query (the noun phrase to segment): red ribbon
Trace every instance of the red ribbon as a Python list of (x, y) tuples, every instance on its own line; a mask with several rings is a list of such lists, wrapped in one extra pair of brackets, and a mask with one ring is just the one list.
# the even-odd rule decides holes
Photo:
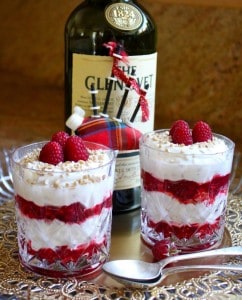
[[(127, 64), (128, 62), (128, 57), (127, 53), (122, 49), (124, 48), (120, 48), (120, 50), (118, 54), (117, 51), (119, 45), (115, 42), (108, 42), (103, 44), (105, 47), (109, 49), (109, 56), (113, 57), (114, 59), (114, 64), (118, 64), (119, 59), (120, 60)], [(117, 55), (121, 57), (119, 57), (115, 56)]]
[(112, 74), (117, 78), (123, 82), (128, 86), (136, 91), (136, 93), (140, 96), (139, 99), (139, 103), (141, 108), (142, 114), (142, 122), (146, 122), (149, 118), (149, 111), (148, 102), (146, 98), (145, 99), (146, 94), (145, 90), (141, 89), (136, 79), (132, 77), (128, 77), (119, 67), (118, 65), (119, 61), (121, 61), (128, 65), (128, 57), (126, 52), (121, 48), (120, 52), (116, 53), (118, 46), (119, 45), (115, 42), (109, 42), (104, 44), (105, 47), (109, 48), (109, 55), (114, 58), (113, 59)]
[(124, 82), (127, 85), (131, 84), (130, 83), (129, 77), (127, 77), (123, 71), (115, 64), (114, 64), (112, 68), (112, 74), (120, 80)]
[(148, 121), (149, 117), (149, 108), (147, 99), (143, 96), (145, 95), (140, 95), (139, 102), (141, 108), (142, 114), (142, 122), (144, 122)]

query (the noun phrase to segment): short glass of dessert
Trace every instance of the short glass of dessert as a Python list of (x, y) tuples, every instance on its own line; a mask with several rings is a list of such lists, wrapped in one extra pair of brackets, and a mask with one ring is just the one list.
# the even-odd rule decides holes
[(234, 148), (234, 143), (226, 137), (217, 134), (213, 134), (212, 140), (188, 145), (176, 144), (170, 141), (169, 130), (158, 130), (144, 135), (141, 139), (140, 144), (140, 150), (142, 186), (141, 236), (145, 244), (151, 247), (157, 242), (161, 240), (168, 239), (182, 252), (189, 252), (218, 247), (222, 241), (225, 225), (225, 219), (227, 199), (229, 187), (229, 181), (232, 164)]
[(90, 278), (98, 274), (109, 255), (111, 232), (112, 208), (112, 198), (116, 155), (115, 151), (99, 144), (84, 142), (89, 152), (89, 157), (87, 161), (68, 161), (55, 165), (44, 163), (38, 160), (40, 150), (45, 143), (35, 143), (17, 149), (12, 155), (12, 170), (15, 193), (16, 213), (19, 252), (21, 263), (28, 269), (40, 274), (52, 277), (68, 277), (73, 276), (77, 277)]

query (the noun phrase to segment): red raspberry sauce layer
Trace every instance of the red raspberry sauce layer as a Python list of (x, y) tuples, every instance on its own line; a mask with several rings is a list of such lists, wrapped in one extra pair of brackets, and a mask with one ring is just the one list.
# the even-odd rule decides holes
[(155, 223), (149, 219), (148, 222), (148, 227), (153, 228), (157, 233), (161, 233), (162, 232), (165, 238), (171, 237), (173, 235), (177, 237), (179, 239), (189, 239), (196, 234), (196, 236), (202, 239), (207, 235), (212, 235), (215, 231), (219, 230), (221, 221), (223, 217), (218, 217), (215, 221), (214, 223), (208, 223), (200, 224), (196, 223), (190, 224), (178, 225), (170, 224), (164, 221), (159, 221), (161, 222)]
[[(183, 225), (178, 225), (170, 224), (164, 221), (161, 221), (156, 223), (151, 220), (147, 219), (147, 226), (150, 230), (152, 228), (155, 232), (159, 234), (163, 234), (164, 238), (170, 238), (176, 241), (178, 249), (180, 249), (184, 252), (196, 251), (201, 250), (207, 249), (213, 246), (219, 242), (216, 237), (224, 221), (225, 216), (223, 215), (216, 219), (213, 223), (208, 223), (200, 224), (196, 223)], [(152, 249), (152, 245), (150, 242), (146, 241), (142, 238), (143, 243)], [(178, 245), (180, 244), (182, 245), (184, 240), (187, 244), (191, 239), (190, 246), (185, 247)], [(155, 243), (157, 240), (151, 236), (149, 236), (149, 240)], [(207, 237), (214, 237), (207, 240), (207, 242), (204, 242)], [(178, 240), (182, 241), (179, 244)], [(144, 214), (142, 217), (144, 218)]]
[(43, 259), (47, 260), (49, 264), (54, 263), (58, 261), (62, 264), (65, 265), (71, 262), (76, 262), (83, 257), (85, 257), (85, 259), (90, 259), (95, 253), (99, 253), (101, 248), (106, 246), (106, 240), (102, 241), (104, 242), (98, 243), (94, 241), (89, 242), (88, 244), (84, 244), (80, 245), (74, 249), (67, 248), (69, 247), (67, 246), (61, 246), (54, 248), (56, 249), (46, 248), (42, 248), (38, 250), (37, 251), (33, 249), (31, 245), (31, 241), (30, 240), (27, 244), (27, 248), (28, 254), (33, 255), (39, 259), (39, 260), (43, 260)]
[(112, 194), (101, 203), (94, 206), (90, 208), (87, 208), (79, 202), (74, 203), (68, 206), (62, 206), (58, 207), (54, 206), (44, 206), (42, 207), (35, 204), (31, 201), (26, 200), (20, 196), (18, 194), (15, 198), (18, 206), (22, 214), (32, 219), (36, 219), (50, 221), (56, 219), (63, 222), (73, 224), (71, 223), (75, 223), (79, 224), (83, 222), (88, 218), (95, 215), (99, 215), (103, 208), (112, 208)]
[[(92, 267), (88, 261), (97, 254), (97, 258), (101, 255), (100, 253), (102, 248), (107, 249), (107, 240), (105, 239), (100, 243), (96, 243), (93, 241), (87, 244), (78, 246), (76, 249), (70, 249), (66, 246), (56, 247), (55, 250), (48, 248), (43, 248), (36, 251), (31, 246), (31, 242), (27, 242), (27, 249), (28, 255), (32, 255), (36, 257), (39, 261), (43, 261), (47, 262), (50, 266), (50, 269), (46, 268), (37, 267), (33, 265), (29, 264), (26, 265), (24, 261), (21, 262), (29, 269), (33, 271), (46, 276), (57, 277), (68, 277), (79, 276), (87, 278), (93, 278), (96, 274), (96, 276), (101, 272), (101, 268), (104, 262), (98, 258), (96, 264), (92, 263)], [(77, 263), (77, 271), (68, 271), (68, 263)], [(55, 264), (58, 263), (63, 266), (63, 270), (58, 270), (58, 268), (51, 270), (51, 263)], [(80, 269), (79, 263), (81, 266), (83, 258), (87, 261), (87, 265), (84, 264), (82, 268)], [(21, 246), (24, 247), (25, 241), (21, 240)]]
[(180, 180), (176, 181), (166, 180), (162, 181), (156, 178), (146, 171), (142, 170), (141, 175), (142, 176), (144, 189), (147, 191), (152, 191), (164, 193), (171, 196), (176, 198), (180, 203), (187, 204), (192, 203), (194, 204), (205, 201), (208, 201), (208, 204), (212, 204), (219, 193), (227, 193), (228, 189), (229, 180), (230, 174), (224, 175), (225, 176), (215, 175), (212, 180), (205, 183), (200, 184), (196, 182), (187, 180)]

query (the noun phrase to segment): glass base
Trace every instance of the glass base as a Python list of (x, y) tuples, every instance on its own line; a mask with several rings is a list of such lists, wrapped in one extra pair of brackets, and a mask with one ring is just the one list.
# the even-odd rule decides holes
[(143, 241), (147, 246), (151, 248), (156, 242), (165, 239), (170, 239), (182, 253), (186, 253), (210, 249), (215, 248), (219, 246), (222, 240), (224, 232), (225, 224), (225, 216), (223, 215), (216, 219), (215, 223), (193, 224), (188, 224), (176, 226), (165, 222), (160, 222), (155, 225), (150, 221), (148, 219), (145, 215), (143, 215), (141, 225), (141, 236)]
[(18, 241), (19, 255), (21, 263), (24, 267), (38, 274), (50, 277), (59, 278), (77, 277), (83, 279), (92, 278), (101, 272), (102, 266), (109, 258), (110, 239), (109, 237), (110, 231), (108, 231), (108, 235), (102, 240), (98, 241), (94, 240), (90, 241), (85, 244), (80, 244), (73, 247), (69, 246), (57, 246), (53, 248), (45, 248), (43, 247), (36, 250), (31, 246), (32, 242), (25, 239), (25, 232), (22, 232), (19, 226), (18, 237)]
[(80, 278), (84, 280), (89, 280), (97, 277), (102, 271), (102, 267), (105, 262), (101, 262), (103, 263), (96, 266), (90, 267), (88, 269), (88, 267), (82, 270), (72, 271), (65, 270), (61, 270), (55, 269), (52, 265), (51, 269), (47, 269), (40, 267), (27, 264), (20, 257), (20, 261), (24, 268), (28, 269), (28, 270), (40, 275), (49, 277), (54, 278), (69, 278), (71, 277)]

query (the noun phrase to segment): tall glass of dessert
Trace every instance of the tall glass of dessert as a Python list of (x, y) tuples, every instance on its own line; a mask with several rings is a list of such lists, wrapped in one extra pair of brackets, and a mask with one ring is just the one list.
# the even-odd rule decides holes
[(169, 240), (182, 252), (188, 252), (197, 251), (214, 248), (219, 246), (223, 237), (225, 225), (226, 206), (227, 202), (229, 186), (229, 181), (233, 157), (234, 147), (234, 143), (226, 137), (218, 134), (213, 134), (212, 139), (208, 141), (195, 143), (188, 145), (173, 143), (168, 130), (158, 130), (144, 135), (141, 139), (140, 146), (142, 189), (141, 235), (145, 244), (151, 247), (158, 241), (165, 240)]
[(56, 165), (52, 165), (38, 160), (40, 150), (45, 143), (36, 143), (21, 147), (14, 152), (12, 159), (12, 168), (16, 205), (16, 217), (18, 232), (19, 259), (26, 268), (40, 274), (52, 277), (68, 277), (73, 276), (87, 278), (94, 276), (100, 271), (103, 264), (108, 258), (110, 245), (112, 212), (112, 199), (116, 153), (107, 147), (93, 143), (85, 142), (89, 155), (88, 161), (67, 161)]

